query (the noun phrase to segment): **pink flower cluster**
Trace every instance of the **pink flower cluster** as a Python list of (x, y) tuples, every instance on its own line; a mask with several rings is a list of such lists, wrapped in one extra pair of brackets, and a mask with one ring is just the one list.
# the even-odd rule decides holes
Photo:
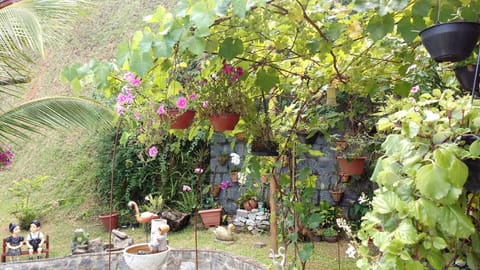
[(237, 81), (243, 74), (243, 68), (239, 67), (235, 67), (229, 64), (225, 63), (222, 69), (223, 73), (229, 76), (228, 80), (229, 84), (231, 84)]
[[(122, 87), (122, 91), (118, 94), (117, 98), (116, 111), (118, 115), (122, 115), (124, 113), (126, 108), (134, 102), (134, 97), (132, 93), (132, 90), (127, 86)], [(130, 72), (127, 72), (124, 76), (125, 81), (131, 86), (136, 87), (140, 85), (141, 83), (141, 79), (135, 76), (136, 75)], [(139, 116), (135, 114), (135, 118), (138, 120)]]
[(184, 192), (188, 192), (192, 190), (190, 186), (186, 185), (183, 185), (182, 191)]
[(3, 151), (0, 151), (0, 171), (4, 169), (12, 164), (12, 160), (14, 156), (14, 154), (8, 149), (3, 149)]
[(232, 182), (230, 181), (222, 181), (220, 184), (220, 188), (223, 190), (227, 189), (228, 187), (232, 186)]

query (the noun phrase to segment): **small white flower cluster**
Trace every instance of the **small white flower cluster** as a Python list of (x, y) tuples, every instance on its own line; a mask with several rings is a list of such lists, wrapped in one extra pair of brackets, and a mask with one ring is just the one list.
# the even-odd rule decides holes
[(366, 195), (363, 191), (358, 199), (358, 203), (360, 204), (369, 203), (369, 199), (367, 195)]
[[(345, 231), (347, 235), (351, 237), (352, 236), (352, 232), (350, 226), (349, 226), (344, 218), (338, 218), (337, 217), (336, 222), (339, 228)], [(354, 246), (350, 243), (349, 243), (347, 248), (346, 253), (349, 258), (355, 258), (356, 250)]]
[(240, 155), (239, 155), (236, 153), (232, 153), (230, 154), (231, 162), (232, 164), (236, 166), (240, 165), (241, 160)]

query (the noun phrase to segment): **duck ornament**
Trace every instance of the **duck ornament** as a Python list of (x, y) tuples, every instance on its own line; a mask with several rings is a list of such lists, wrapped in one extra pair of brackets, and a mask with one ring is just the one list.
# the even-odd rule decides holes
[(218, 226), (220, 227), (215, 228), (214, 233), (217, 240), (224, 241), (233, 241), (233, 234), (235, 227), (233, 224), (230, 224), (226, 227)]

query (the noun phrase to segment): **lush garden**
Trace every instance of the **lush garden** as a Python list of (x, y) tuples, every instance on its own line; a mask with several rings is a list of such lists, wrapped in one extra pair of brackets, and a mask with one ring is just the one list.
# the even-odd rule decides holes
[[(121, 223), (132, 222), (130, 213), (123, 207), (130, 200), (138, 201), (144, 210), (159, 211), (168, 208), (190, 214), (202, 209), (218, 207), (220, 193), (234, 186), (244, 187), (234, 197), (238, 207), (243, 207), (243, 199), (259, 198), (258, 185), (268, 184), (270, 195), (262, 201), (271, 212), (271, 233), (277, 236), (278, 245), (293, 254), (284, 266), (289, 269), (304, 269), (313, 254), (315, 240), (339, 235), (351, 243), (347, 251), (360, 269), (445, 269), (467, 265), (471, 269), (478, 269), (480, 254), (478, 185), (473, 170), (480, 153), (477, 137), (480, 127), (480, 111), (469, 82), (475, 83), (479, 76), (473, 76), (460, 86), (453, 69), (476, 63), (479, 27), (476, 23), (466, 36), (475, 37), (465, 53), (436, 56), (427, 51), (419, 32), (436, 23), (459, 21), (478, 21), (480, 1), (431, 1), (427, 0), (357, 1), (180, 1), (171, 9), (160, 6), (147, 18), (145, 26), (130, 39), (118, 44), (117, 58), (113, 61), (99, 60), (70, 64), (63, 69), (61, 77), (77, 91), (91, 92), (98, 102), (109, 105), (115, 112), (114, 129), (103, 132), (98, 140), (97, 197), (105, 211), (122, 210)], [(358, 158), (367, 165), (363, 170), (346, 171), (341, 162), (351, 163)], [(310, 165), (312, 160), (331, 165), (331, 172), (327, 177)], [(214, 117), (224, 114), (229, 126), (220, 126)], [(332, 200), (317, 200), (319, 192), (332, 193)], [(219, 136), (228, 147), (218, 151)], [(334, 195), (346, 193), (335, 204)], [(228, 174), (237, 171), (238, 181)], [(455, 36), (458, 43), (469, 38)], [(226, 163), (219, 164), (221, 156), (226, 156)]]

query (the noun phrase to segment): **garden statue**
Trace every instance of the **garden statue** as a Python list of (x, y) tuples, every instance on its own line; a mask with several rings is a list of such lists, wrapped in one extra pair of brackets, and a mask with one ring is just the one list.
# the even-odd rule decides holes
[(227, 228), (220, 226), (216, 228), (215, 227), (214, 233), (217, 240), (224, 241), (233, 241), (233, 233), (235, 229), (235, 227), (233, 224), (229, 224), (227, 227)]
[(21, 248), (24, 242), (24, 237), (20, 235), (20, 230), (21, 232), (20, 226), (15, 223), (10, 223), (9, 226), (9, 230), (11, 234), (10, 236), (6, 238), (7, 248), (7, 256), (10, 256), (10, 261), (18, 261), (20, 257), (21, 253)]
[[(275, 254), (273, 250), (272, 249), (270, 255), (271, 257), (273, 266), (274, 266), (276, 270), (284, 270), (285, 268), (286, 259), (285, 252), (285, 248), (283, 247), (279, 247), (278, 250), (278, 254)], [(281, 257), (281, 260), (277, 261), (276, 257)]]
[(166, 224), (166, 220), (160, 219), (156, 219), (152, 221), (152, 225), (156, 226), (158, 228), (152, 228), (151, 242), (149, 243), (150, 251), (153, 253), (159, 252), (167, 250), (167, 231), (168, 233), (170, 229), (170, 225)]
[(40, 228), (41, 224), (39, 220), (33, 220), (30, 224), (30, 231), (27, 237), (27, 244), (29, 252), (29, 260), (33, 260), (33, 254), (36, 253), (37, 255), (37, 259), (40, 259), (41, 257), (42, 250), (42, 246), (45, 240), (44, 234), (40, 231)]
[(87, 246), (87, 248), (88, 250), (89, 234), (82, 229), (81, 228), (77, 228), (73, 233), (71, 245), (71, 248), (72, 254), (82, 253), (78, 251), (82, 250), (83, 249), (78, 249), (78, 247), (82, 247)]
[(134, 201), (130, 201), (129, 200), (128, 205), (131, 209), (133, 208), (135, 212), (136, 221), (139, 223), (147, 223), (149, 222), (153, 219), (158, 218), (158, 215), (154, 213), (148, 212), (139, 213), (138, 205)]

